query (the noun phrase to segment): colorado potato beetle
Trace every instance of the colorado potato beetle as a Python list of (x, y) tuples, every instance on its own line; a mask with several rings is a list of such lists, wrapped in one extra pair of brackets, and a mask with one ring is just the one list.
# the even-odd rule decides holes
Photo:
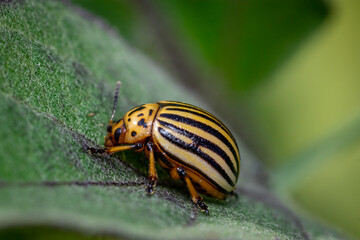
[(212, 114), (198, 107), (185, 103), (173, 101), (162, 101), (155, 103), (149, 103), (138, 106), (130, 110), (120, 120), (113, 122), (117, 104), (120, 82), (118, 82), (115, 90), (113, 111), (107, 127), (107, 135), (105, 139), (105, 149), (90, 149), (92, 153), (106, 153), (110, 154), (126, 150), (145, 151), (146, 156), (149, 160), (149, 166), (147, 192), (153, 195), (158, 178), (155, 166), (156, 162), (169, 172), (170, 177), (176, 180), (180, 179), (184, 181), (190, 193), (193, 202), (204, 212), (208, 214), (208, 208), (199, 192), (208, 196), (220, 199), (225, 199), (227, 195), (232, 194), (239, 175), (240, 167), (240, 156), (238, 147), (234, 137), (227, 127)]

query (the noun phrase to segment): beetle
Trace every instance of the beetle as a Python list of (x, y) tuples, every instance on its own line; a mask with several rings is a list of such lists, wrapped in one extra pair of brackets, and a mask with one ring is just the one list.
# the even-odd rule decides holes
[(158, 178), (155, 165), (156, 162), (169, 172), (170, 177), (176, 180), (180, 179), (184, 181), (190, 193), (193, 202), (199, 207), (202, 212), (209, 214), (209, 210), (202, 197), (199, 193), (218, 199), (225, 199), (228, 195), (233, 193), (240, 171), (240, 154), (235, 138), (226, 126), (212, 114), (198, 107), (186, 103), (173, 101), (160, 101), (156, 103), (149, 103), (138, 106), (130, 110), (119, 121), (113, 121), (116, 109), (120, 83), (118, 81), (114, 97), (113, 111), (107, 127), (107, 134), (105, 138), (105, 149), (99, 149), (90, 148), (91, 153), (106, 153), (111, 154), (122, 151), (132, 149), (136, 151), (144, 151), (149, 162), (147, 193), (151, 195), (155, 192), (155, 188)]

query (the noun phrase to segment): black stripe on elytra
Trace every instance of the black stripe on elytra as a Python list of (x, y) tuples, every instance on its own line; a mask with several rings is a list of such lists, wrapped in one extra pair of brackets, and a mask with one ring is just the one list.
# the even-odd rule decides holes
[[(170, 129), (173, 131), (185, 136), (193, 140), (194, 144), (202, 146), (209, 149), (215, 153), (224, 160), (231, 170), (235, 176), (237, 175), (237, 171), (236, 171), (233, 163), (230, 158), (226, 153), (226, 152), (219, 147), (219, 146), (208, 140), (188, 131), (184, 129), (182, 129), (170, 123), (161, 120), (157, 120), (161, 125)], [(234, 157), (236, 161), (236, 157), (234, 156)]]
[(173, 108), (169, 107), (171, 108), (165, 108), (165, 110), (173, 111), (177, 111), (190, 113), (206, 119), (212, 122), (218, 126), (226, 132), (232, 139), (235, 143), (235, 140), (231, 133), (224, 124), (222, 124), (220, 120), (216, 119), (215, 119), (210, 115), (206, 115), (202, 113), (189, 110), (190, 109), (177, 108)]
[(208, 163), (226, 180), (230, 186), (234, 186), (235, 184), (226, 173), (224, 169), (212, 158), (207, 154), (201, 151), (197, 145), (193, 144), (189, 144), (177, 138), (169, 132), (166, 130), (158, 126), (158, 130), (161, 135), (170, 142), (177, 146), (186, 150), (200, 157), (206, 161)]
[(149, 112), (149, 116), (151, 116), (153, 112), (153, 109), (150, 109)]
[[(157, 158), (158, 160), (163, 162), (168, 168), (172, 168), (174, 166), (172, 165), (174, 164), (170, 163), (168, 159), (166, 159), (166, 157), (161, 154), (159, 154)], [(156, 147), (160, 148), (159, 146)]]
[(218, 184), (202, 171), (194, 166), (192, 165), (190, 165), (180, 159), (171, 153), (167, 151), (159, 144), (157, 144), (157, 147), (161, 150), (159, 151), (165, 152), (168, 157), (172, 159), (172, 161), (180, 163), (180, 164), (185, 166), (190, 169), (199, 174), (205, 179), (209, 182), (219, 191), (225, 194), (228, 194), (229, 192)]
[(133, 115), (132, 114), (145, 108), (145, 106), (139, 106), (137, 107), (131, 111), (128, 115), (129, 116)]
[(217, 138), (225, 144), (230, 150), (237, 160), (236, 162), (237, 166), (237, 173), (238, 175), (239, 167), (239, 161), (238, 157), (234, 148), (227, 138), (218, 131), (210, 126), (201, 122), (197, 121), (193, 119), (184, 117), (179, 115), (173, 114), (162, 113), (160, 116), (161, 117), (183, 123), (201, 129), (210, 134), (211, 134)]
[(161, 106), (162, 108), (166, 107), (170, 106), (169, 107), (173, 106), (178, 107), (182, 107), (189, 108), (195, 110), (197, 110), (203, 113), (208, 115), (214, 119), (215, 120), (221, 123), (221, 121), (219, 119), (209, 112), (199, 107), (186, 103), (174, 101), (170, 101), (172, 102), (163, 103)]
[(121, 134), (121, 128), (120, 127), (116, 129), (114, 133), (114, 136), (115, 142), (119, 142), (119, 138)]
[(200, 111), (206, 114), (207, 114), (215, 119), (219, 121), (214, 115), (201, 108), (197, 107), (193, 105), (181, 102), (174, 101), (170, 101), (170, 102), (161, 103), (161, 108), (167, 107), (170, 106), (181, 107), (185, 107)]
[(216, 117), (212, 114), (203, 109), (200, 108), (190, 104), (180, 102), (172, 101), (173, 102), (163, 103), (161, 104), (162, 108), (169, 106), (182, 107), (188, 108), (199, 111), (211, 117), (215, 121), (222, 125), (222, 129), (224, 129), (232, 139), (236, 145), (237, 147), (237, 145), (236, 141), (234, 137), (228, 128)]

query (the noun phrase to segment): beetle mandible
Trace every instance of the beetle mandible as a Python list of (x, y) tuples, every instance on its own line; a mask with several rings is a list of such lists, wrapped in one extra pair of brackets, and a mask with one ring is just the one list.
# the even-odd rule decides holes
[(117, 104), (120, 82), (117, 82), (114, 98), (113, 111), (107, 127), (107, 134), (105, 138), (105, 149), (90, 148), (92, 153), (106, 153), (110, 154), (126, 150), (145, 151), (146, 156), (149, 160), (149, 166), (147, 192), (153, 195), (158, 178), (155, 166), (156, 162), (169, 172), (170, 177), (176, 180), (180, 179), (184, 181), (190, 193), (193, 202), (205, 213), (209, 214), (208, 208), (200, 193), (219, 199), (225, 199), (227, 195), (232, 194), (240, 172), (240, 156), (238, 147), (234, 137), (225, 125), (212, 114), (198, 107), (185, 103), (173, 101), (162, 101), (155, 103), (149, 103), (138, 106), (130, 110), (119, 121), (113, 121)]

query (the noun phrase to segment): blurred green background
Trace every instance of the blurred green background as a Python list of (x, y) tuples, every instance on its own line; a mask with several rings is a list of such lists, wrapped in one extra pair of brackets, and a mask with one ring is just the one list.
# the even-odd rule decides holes
[(270, 1), (250, 0), (234, 1), (191, 1), (173, 0), (167, 1), (71, 0), (76, 4), (107, 21), (132, 46), (144, 52), (169, 71), (190, 90), (204, 98), (238, 133), (252, 150), (270, 168), (269, 185), (284, 197), (293, 201), (295, 207), (356, 237), (360, 237), (360, 69), (360, 2), (356, 0), (334, 0), (322, 1), (316, 0)]

